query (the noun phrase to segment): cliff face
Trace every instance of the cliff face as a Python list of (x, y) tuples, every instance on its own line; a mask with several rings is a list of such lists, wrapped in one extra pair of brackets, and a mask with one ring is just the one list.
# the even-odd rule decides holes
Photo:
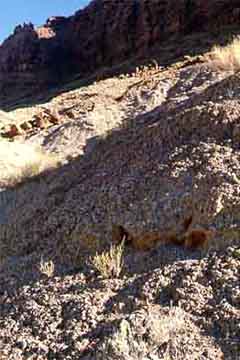
[(153, 47), (160, 47), (161, 43), (173, 35), (177, 36), (212, 29), (216, 30), (224, 25), (240, 23), (240, 5), (238, 0), (181, 0), (177, 1), (173, 0), (93, 0), (89, 6), (69, 18), (59, 17), (51, 17), (43, 27), (36, 29), (30, 24), (17, 27), (14, 32), (0, 47), (0, 106), (8, 97), (23, 96), (39, 92), (49, 87), (62, 82), (70, 75), (76, 73), (85, 74), (103, 66), (108, 66), (128, 59), (132, 56), (142, 57), (147, 56)]
[(71, 48), (74, 62), (78, 61), (80, 68), (85, 70), (94, 69), (99, 66), (113, 64), (119, 61), (123, 61), (132, 56), (143, 57), (148, 55), (150, 50), (154, 47), (160, 47), (162, 42), (166, 41), (169, 37), (188, 34), (200, 31), (207, 31), (211, 29), (217, 29), (223, 25), (232, 24), (236, 24), (240, 22), (240, 5), (238, 1), (214, 0), (181, 0), (177, 1), (173, 0), (118, 0), (114, 1), (104, 0), (95, 0), (83, 11), (79, 11), (71, 19), (67, 32), (68, 36), (71, 40)]
[(62, 46), (60, 41), (61, 35), (57, 36), (57, 32), (52, 23), (48, 21), (46, 25), (35, 30), (32, 24), (25, 24), (22, 26), (17, 26), (12, 35), (4, 41), (0, 48), (0, 101), (2, 102), (6, 99), (14, 97), (15, 93), (18, 98), (38, 92), (45, 89), (49, 86), (54, 85), (57, 81), (61, 81), (63, 75), (68, 73), (67, 67), (69, 62), (64, 59), (66, 49)]

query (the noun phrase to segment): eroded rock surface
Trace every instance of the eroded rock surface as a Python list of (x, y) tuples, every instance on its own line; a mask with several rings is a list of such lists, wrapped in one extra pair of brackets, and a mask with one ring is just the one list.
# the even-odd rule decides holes
[[(7, 113), (0, 114), (1, 132), (7, 124), (21, 130), (11, 143), (0, 143), (0, 358), (6, 360), (44, 359), (149, 360), (166, 359), (239, 360), (239, 344), (240, 300), (239, 296), (240, 254), (239, 248), (240, 140), (239, 122), (240, 110), (239, 96), (240, 80), (239, 73), (213, 71), (204, 57), (191, 57), (165, 68), (154, 64), (126, 75), (105, 78), (100, 75), (96, 82), (70, 90), (63, 90), (36, 105), (20, 102), (17, 108)], [(134, 233), (180, 228), (183, 220), (192, 215), (194, 225), (214, 230), (216, 236), (205, 251), (192, 251), (171, 245), (158, 247), (148, 252), (139, 252), (126, 248), (122, 274), (116, 279), (104, 279), (91, 265), (90, 258), (97, 250), (108, 248), (111, 241), (112, 224), (120, 224)], [(26, 32), (30, 40), (26, 48), (31, 47), (31, 39), (44, 40), (43, 51), (66, 28), (81, 32), (77, 18), (97, 30), (101, 22), (114, 11), (121, 21), (115, 30), (135, 21), (135, 17), (127, 17), (134, 9), (129, 5), (121, 8), (121, 2), (93, 1), (91, 5), (71, 18), (50, 18), (46, 26), (36, 33), (31, 24), (17, 29), (15, 35), (4, 46), (9, 46), (16, 37)], [(206, 29), (212, 24), (217, 27), (219, 9), (226, 6), (222, 21), (235, 23), (238, 18), (237, 2), (213, 1), (188, 2), (198, 9), (189, 19), (189, 28)], [(34, 176), (19, 176), (17, 170), (23, 169), (34, 155), (32, 145), (38, 145), (49, 155), (59, 158), (57, 166)], [(91, 66), (101, 66), (101, 58), (91, 58), (91, 51), (107, 49), (106, 37), (101, 33), (96, 39), (93, 31), (90, 49), (86, 44), (82, 32), (82, 45), (86, 52), (78, 55), (88, 54)], [(179, 30), (189, 32), (180, 27), (182, 19), (173, 16), (186, 2), (179, 2), (169, 13), (166, 33)], [(135, 9), (144, 7), (145, 14), (154, 9), (153, 20), (163, 2), (136, 2)], [(132, 33), (128, 39), (137, 52), (137, 43)], [(117, 45), (123, 44), (125, 31), (118, 40)], [(148, 47), (149, 36), (141, 40)], [(11, 185), (12, 175), (17, 175), (16, 182)], [(109, 28), (115, 34), (114, 24), (108, 24)], [(15, 138), (25, 143), (18, 147)], [(44, 158), (40, 165), (48, 165)], [(102, 16), (92, 17), (99, 11)], [(33, 165), (30, 175), (36, 170)]]
[[(213, 72), (205, 65), (195, 65), (189, 67), (152, 74), (147, 81), (127, 88), (120, 101), (106, 95), (112, 80), (105, 80), (89, 88), (89, 92), (94, 91), (94, 108), (85, 111), (75, 119), (58, 125), (29, 138), (29, 142), (37, 142), (48, 151), (59, 154), (65, 164), (40, 183), (27, 184), (19, 188), (17, 197), (16, 210), (20, 215), (17, 220), (21, 234), (18, 240), (18, 250), (20, 254), (31, 242), (31, 247), (53, 245), (65, 232), (78, 231), (82, 238), (89, 232), (101, 238), (109, 239), (112, 223), (124, 224), (130, 231), (156, 230), (163, 228), (176, 228), (189, 215), (193, 215), (195, 225), (212, 227), (221, 232), (221, 226), (239, 228), (239, 147), (236, 132), (239, 116), (238, 93), (239, 76)], [(28, 204), (26, 198), (29, 191), (40, 194)], [(132, 79), (119, 80), (119, 84), (129, 84)], [(66, 99), (70, 98), (77, 94), (70, 92)], [(231, 86), (231, 93), (224, 91)], [(18, 211), (24, 204), (24, 211)], [(219, 235), (224, 238), (228, 233)]]
[[(161, 52), (161, 45), (172, 36), (177, 37), (183, 35), (211, 30), (213, 32), (218, 33), (220, 27), (227, 25), (238, 25), (240, 21), (240, 8), (237, 0), (210, 0), (179, 1), (177, 3), (173, 0), (166, 1), (160, 0), (149, 1), (141, 0), (120, 0), (116, 1), (100, 0), (93, 0), (86, 8), (77, 12), (69, 18), (59, 17), (51, 17), (42, 27), (35, 29), (32, 24), (25, 24), (17, 27), (12, 35), (4, 41), (0, 48), (0, 105), (6, 105), (11, 99), (29, 96), (42, 92), (51, 86), (58, 85), (71, 76), (77, 73), (80, 77), (105, 66), (111, 66), (120, 62), (128, 60), (132, 57), (143, 58), (147, 56), (156, 49)], [(171, 51), (173, 57), (185, 54), (185, 50), (181, 43), (173, 45)]]

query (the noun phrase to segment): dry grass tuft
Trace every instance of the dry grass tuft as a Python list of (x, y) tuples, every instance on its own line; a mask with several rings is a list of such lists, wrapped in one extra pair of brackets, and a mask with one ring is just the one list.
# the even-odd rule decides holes
[(42, 274), (47, 276), (49, 278), (53, 276), (55, 270), (55, 266), (52, 260), (46, 261), (45, 262), (42, 258), (39, 265), (39, 270)]
[(97, 253), (95, 256), (90, 259), (90, 264), (100, 273), (103, 278), (118, 278), (120, 275), (122, 271), (123, 267), (123, 261), (124, 243), (124, 239), (121, 244), (117, 245), (111, 245), (109, 251), (102, 252), (101, 254)]
[(236, 37), (232, 42), (226, 46), (222, 47), (223, 46), (214, 46), (210, 55), (210, 65), (215, 69), (223, 71), (227, 71), (236, 72), (240, 70), (240, 37)]
[(146, 345), (143, 341), (141, 342), (137, 341), (137, 338), (135, 337), (130, 324), (127, 320), (123, 319), (120, 323), (118, 329), (112, 334), (114, 335), (109, 336), (106, 340), (98, 350), (96, 356), (96, 360), (108, 360), (112, 359), (125, 360), (143, 360), (146, 353)]
[(153, 343), (158, 345), (164, 343), (162, 342), (168, 343), (172, 342), (180, 332), (181, 332), (185, 325), (184, 313), (181, 307), (170, 307), (169, 314), (164, 316), (160, 318), (150, 317), (149, 322), (150, 320), (150, 336)]
[(99, 348), (96, 359), (99, 360), (108, 360), (112, 359), (125, 360), (142, 360), (159, 358), (156, 354), (159, 349), (163, 348), (164, 350), (161, 359), (166, 360), (183, 358), (176, 351), (179, 345), (177, 340), (183, 336), (186, 326), (186, 322), (184, 316), (184, 311), (180, 308), (170, 308), (169, 312), (170, 313), (160, 317), (150, 313), (145, 317), (144, 326), (145, 332), (139, 332), (138, 326), (133, 323), (123, 319), (111, 336), (108, 336)]
[(58, 161), (56, 157), (50, 154), (45, 153), (40, 149), (28, 144), (24, 144), (19, 142), (10, 142), (3, 140), (0, 143), (0, 187), (13, 186), (39, 174), (44, 171), (49, 169), (56, 168), (58, 164)]

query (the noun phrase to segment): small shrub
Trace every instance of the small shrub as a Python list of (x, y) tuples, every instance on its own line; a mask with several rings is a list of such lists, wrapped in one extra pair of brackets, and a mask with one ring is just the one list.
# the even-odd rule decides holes
[(96, 355), (96, 360), (141, 360), (146, 359), (145, 355), (147, 351), (146, 345), (144, 341), (139, 342), (133, 332), (130, 324), (127, 320), (123, 319), (116, 330), (111, 336), (107, 337), (103, 343), (98, 349)]
[(99, 347), (96, 356), (96, 360), (136, 360), (159, 359), (159, 358), (156, 354), (159, 349), (164, 349), (161, 359), (165, 360), (176, 359), (183, 359), (178, 352), (179, 343), (178, 342), (179, 338), (186, 336), (186, 324), (184, 311), (179, 307), (177, 308), (170, 308), (169, 313), (163, 316), (158, 315), (154, 312), (144, 312), (144, 318), (143, 322), (136, 322), (136, 318), (122, 320), (110, 336), (107, 336)]
[(232, 42), (226, 46), (222, 47), (223, 46), (214, 46), (210, 55), (210, 63), (212, 67), (218, 70), (235, 72), (240, 70), (240, 37), (236, 37)]
[(153, 342), (158, 345), (164, 343), (162, 342), (168, 343), (172, 341), (176, 338), (177, 334), (181, 332), (185, 325), (184, 312), (180, 307), (171, 307), (168, 315), (166, 315), (160, 318), (152, 317), (150, 315), (150, 327), (149, 325), (150, 331), (150, 336)]
[(117, 245), (111, 245), (109, 251), (102, 252), (100, 255), (98, 252), (95, 256), (90, 259), (90, 264), (100, 273), (103, 278), (117, 278), (121, 274), (123, 267), (123, 261), (124, 243), (124, 239), (121, 244), (116, 246)]
[(55, 266), (52, 260), (46, 261), (45, 262), (42, 258), (39, 266), (39, 271), (43, 274), (50, 278), (51, 277), (53, 276), (55, 270)]

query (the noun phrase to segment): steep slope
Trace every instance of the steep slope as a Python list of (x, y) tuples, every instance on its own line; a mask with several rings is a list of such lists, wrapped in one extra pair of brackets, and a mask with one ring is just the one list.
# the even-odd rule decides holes
[[(240, 210), (240, 129), (239, 72), (216, 70), (205, 55), (186, 58), (167, 67), (158, 66), (155, 61), (149, 60), (149, 67), (132, 69), (126, 75), (112, 76), (114, 69), (107, 69), (107, 77), (102, 71), (94, 78), (72, 84), (50, 93), (37, 104), (20, 102), (8, 115), (0, 114), (0, 121), (4, 124), (9, 122), (24, 131), (9, 143), (0, 138), (0, 359), (9, 360), (81, 359), (86, 360), (194, 360), (239, 360), (240, 316), (239, 276), (240, 272)], [(172, 245), (163, 245), (144, 252), (124, 247), (122, 272), (117, 277), (112, 270), (106, 280), (93, 265), (92, 257), (107, 249), (112, 241), (112, 224), (122, 225), (133, 234), (170, 229), (178, 231), (188, 216), (193, 216), (193, 226), (213, 230), (215, 235), (204, 251), (186, 249)], [(49, 38), (41, 44), (43, 53), (50, 47), (52, 52), (51, 39), (59, 39), (57, 52), (62, 46), (60, 39), (67, 39), (65, 31), (72, 35), (79, 17), (96, 28), (102, 26), (102, 15), (121, 9), (126, 16), (132, 8), (129, 1), (124, 9), (120, 2), (93, 1), (88, 8), (69, 19), (50, 19), (47, 28), (38, 29), (38, 36), (31, 25), (24, 28), (39, 43), (40, 38)], [(193, 23), (207, 30), (211, 16), (226, 6), (223, 23), (238, 19), (237, 2), (179, 1), (176, 6), (199, 6), (203, 18), (191, 14)], [(180, 40), (185, 52), (192, 45), (211, 38), (207, 32), (203, 37), (198, 34)], [(151, 9), (157, 12), (157, 4), (169, 5), (173, 2), (147, 1), (135, 1), (135, 7), (144, 8), (144, 15)], [(83, 41), (75, 48), (76, 52), (66, 55), (64, 64), (69, 65), (67, 58), (77, 60), (78, 49), (84, 44), (84, 34), (78, 29)], [(49, 80), (53, 80), (48, 62), (37, 65), (45, 86), (44, 69), (48, 69)], [(26, 89), (38, 89), (33, 65), (28, 75), (32, 80)], [(26, 174), (11, 182), (15, 169), (24, 171), (32, 158), (32, 163)], [(89, 55), (101, 40), (93, 32)], [(31, 41), (21, 45), (22, 28), (13, 37), (19, 36), (19, 44), (28, 51)], [(40, 158), (33, 145), (39, 145), (47, 157)], [(48, 166), (48, 160), (53, 154), (54, 166)], [(170, 42), (172, 52), (177, 46), (178, 42)], [(92, 64), (100, 66), (101, 60), (94, 59)], [(122, 16), (119, 25), (130, 19)], [(134, 35), (130, 34), (129, 41), (133, 46)], [(36, 156), (41, 167), (36, 169)], [(109, 46), (109, 55), (116, 50)], [(70, 62), (73, 69), (78, 68), (74, 62)], [(12, 38), (4, 46), (10, 46)], [(192, 52), (200, 52), (198, 46)], [(52, 23), (56, 27), (55, 36)]]
[[(109, 240), (112, 223), (122, 224), (133, 231), (178, 227), (186, 216), (193, 214), (195, 225), (212, 226), (220, 231), (223, 223), (228, 227), (238, 227), (239, 187), (239, 154), (238, 143), (239, 139), (238, 120), (239, 116), (238, 93), (239, 75), (217, 74), (204, 65), (195, 65), (189, 67), (150, 74), (144, 82), (131, 87), (118, 99), (112, 99), (111, 110), (107, 101), (103, 101), (104, 91), (106, 97), (109, 79), (93, 86), (95, 94), (95, 107), (77, 120), (58, 126), (29, 139), (29, 141), (40, 141), (43, 147), (51, 151), (61, 153), (63, 163), (70, 162), (44, 178), (40, 182), (34, 181), (16, 189), (14, 208), (6, 206), (5, 210), (9, 217), (9, 224), (14, 220), (18, 234), (15, 242), (10, 230), (8, 237), (12, 237), (10, 249), (18, 254), (35, 251), (38, 247), (47, 251), (58, 247), (66, 233), (77, 231), (79, 238), (96, 235), (102, 239)], [(99, 132), (94, 127), (94, 120), (107, 114), (115, 120), (108, 123), (108, 117)], [(92, 125), (92, 129), (84, 136), (84, 124)], [(219, 233), (218, 241), (226, 236)], [(105, 133), (112, 125), (113, 131)], [(117, 124), (123, 125), (116, 129)], [(79, 139), (84, 140), (81, 145)], [(226, 92), (226, 88), (232, 91)]]
[[(182, 35), (211, 30), (217, 34), (220, 27), (227, 25), (238, 25), (240, 20), (240, 10), (238, 0), (210, 0), (177, 1), (171, 0), (165, 1), (126, 0), (122, 1), (94, 0), (85, 9), (68, 18), (56, 17), (51, 17), (43, 27), (34, 30), (32, 24), (19, 26), (15, 29), (14, 34), (4, 41), (0, 48), (0, 105), (4, 106), (9, 100), (41, 92), (54, 85), (58, 85), (73, 75), (83, 76), (101, 67), (111, 65), (134, 58), (143, 58), (157, 51), (161, 53), (161, 44), (171, 37), (178, 38)], [(172, 56), (179, 56), (184, 54), (185, 50), (176, 44), (172, 49)]]

